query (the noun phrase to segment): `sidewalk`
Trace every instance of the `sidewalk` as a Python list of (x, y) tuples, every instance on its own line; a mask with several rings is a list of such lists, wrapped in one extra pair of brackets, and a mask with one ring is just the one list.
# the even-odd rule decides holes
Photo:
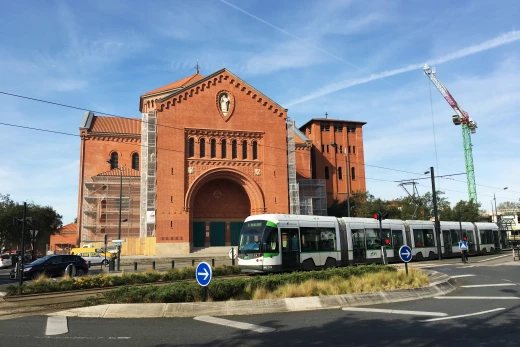
[(219, 316), (275, 313), (338, 308), (352, 306), (361, 306), (423, 299), (448, 294), (457, 288), (455, 281), (445, 274), (429, 270), (424, 270), (430, 278), (430, 283), (428, 287), (406, 290), (327, 296), (277, 299), (210, 302), (178, 303), (123, 304), (110, 304), (67, 310), (48, 314), (54, 316), (86, 317), (97, 318), (125, 318), (190, 317), (214, 315)]

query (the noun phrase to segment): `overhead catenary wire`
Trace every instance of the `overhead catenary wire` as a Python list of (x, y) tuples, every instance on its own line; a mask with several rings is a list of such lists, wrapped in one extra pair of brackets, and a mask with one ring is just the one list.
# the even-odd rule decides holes
[[(0, 91), (1, 94), (33, 101), (40, 102), (62, 107), (85, 111), (93, 112), (93, 113), (116, 118), (138, 121), (142, 123), (153, 124), (157, 126), (179, 130), (184, 130), (184, 128), (177, 127), (163, 124), (147, 122), (139, 118), (135, 118), (120, 116), (113, 114), (89, 109), (82, 107), (36, 98), (23, 95)], [(8, 123), (0, 123), (0, 125), (22, 128), (29, 130), (33, 130), (64, 135), (81, 137), (79, 134), (74, 134), (53, 130), (40, 128), (36, 128)], [(421, 175), (420, 173), (374, 165), (364, 163), (354, 162), (350, 160), (350, 164), (355, 164), (362, 165), (366, 167), (372, 167), (391, 171), (407, 173), (415, 175)], [(287, 151), (286, 150), (288, 149), (274, 146), (263, 145), (263, 147)], [(162, 150), (184, 153), (184, 151), (164, 148), (155, 147)], [(500, 189), (502, 188), (493, 187), (477, 184), (479, 186), (494, 189)], [(127, 144), (148, 147), (148, 146), (141, 144), (129, 143)], [(285, 167), (281, 165), (265, 164), (263, 165)], [(519, 193), (509, 189), (508, 192), (515, 193)], [(452, 179), (455, 181), (465, 183), (467, 182)], [(394, 181), (389, 181), (390, 182), (396, 182)]]

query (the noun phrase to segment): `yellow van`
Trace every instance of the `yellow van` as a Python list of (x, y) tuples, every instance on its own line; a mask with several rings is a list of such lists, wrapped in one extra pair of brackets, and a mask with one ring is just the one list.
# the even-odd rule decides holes
[(106, 255), (105, 253), (102, 249), (98, 248), (90, 247), (84, 247), (82, 248), (75, 248), (71, 249), (70, 254), (73, 255), (80, 253), (85, 253), (94, 252), (98, 253), (103, 257), (112, 258), (116, 258), (117, 256), (118, 255), (110, 252), (106, 252)]

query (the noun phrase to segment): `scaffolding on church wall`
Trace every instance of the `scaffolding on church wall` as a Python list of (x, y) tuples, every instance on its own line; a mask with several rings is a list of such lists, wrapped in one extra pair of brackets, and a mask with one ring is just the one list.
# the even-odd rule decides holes
[(296, 162), (294, 134), (294, 130), (295, 124), (294, 120), (288, 118), (287, 123), (287, 141), (288, 155), (288, 175), (289, 191), (290, 213), (293, 214), (300, 214), (300, 198), (299, 187), (298, 182), (296, 178)]
[(141, 165), (141, 181), (140, 204), (140, 237), (155, 237), (155, 210), (156, 188), (156, 133), (157, 135), (156, 115), (155, 111), (146, 113), (142, 113), (142, 124), (141, 141), (142, 145), (141, 156), (142, 160)]
[[(82, 223), (81, 242), (99, 242), (104, 241), (104, 234), (108, 235), (108, 240), (118, 239), (119, 235), (119, 215), (120, 193), (121, 185), (119, 176), (94, 176), (91, 181), (84, 183), (84, 193), (82, 209)], [(140, 215), (139, 211), (140, 189), (140, 184), (139, 177), (128, 177), (123, 176), (121, 206), (121, 238), (139, 237), (140, 233)]]
[(327, 216), (327, 204), (326, 181), (322, 179), (298, 179), (300, 208), (300, 214), (305, 215), (314, 215)]

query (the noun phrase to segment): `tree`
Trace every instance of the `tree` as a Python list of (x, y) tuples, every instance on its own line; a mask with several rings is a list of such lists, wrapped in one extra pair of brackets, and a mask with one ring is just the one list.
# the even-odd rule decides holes
[(507, 201), (499, 204), (498, 203), (497, 210), (520, 210), (520, 201), (518, 202)]

